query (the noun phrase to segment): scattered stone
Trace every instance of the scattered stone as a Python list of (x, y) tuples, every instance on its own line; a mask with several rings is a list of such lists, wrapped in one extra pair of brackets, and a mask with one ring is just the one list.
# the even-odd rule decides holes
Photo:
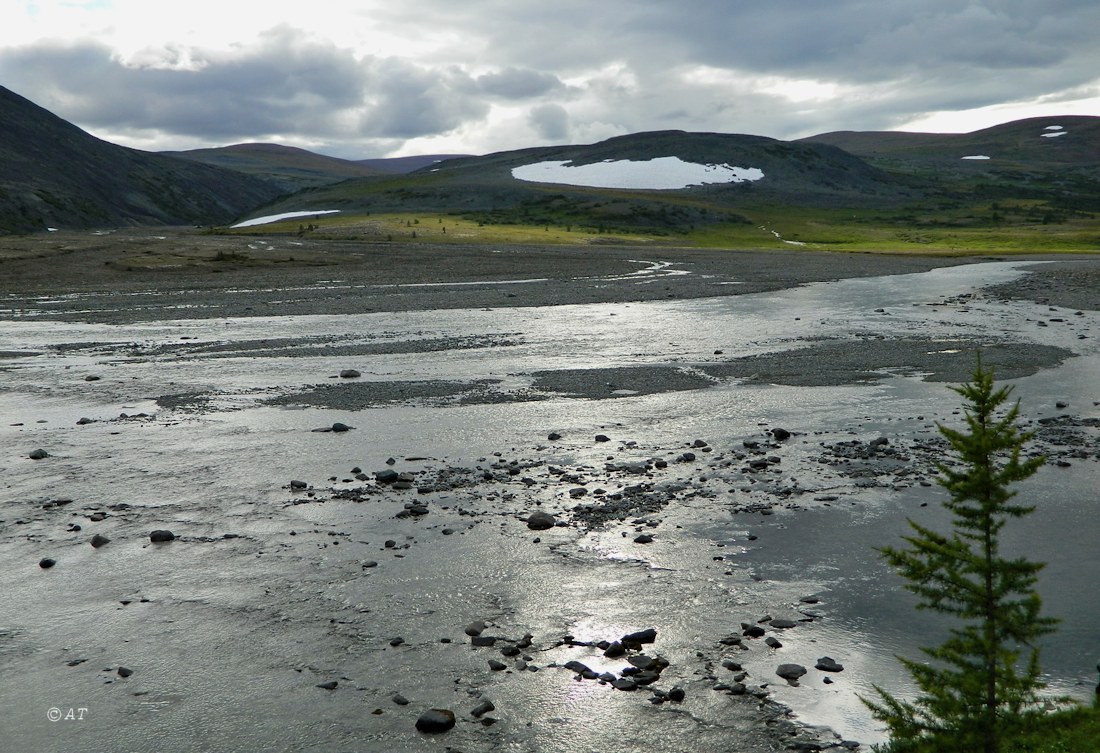
[(50, 569), (56, 564), (56, 560), (47, 557), (40, 560), (39, 567), (43, 569)]
[(363, 569), (370, 569), (378, 566), (378, 562), (373, 560), (363, 561), (362, 566)]
[(117, 669), (118, 676), (125, 678), (129, 677), (133, 674), (133, 670), (122, 666)]
[(779, 640), (772, 636), (765, 637), (765, 644), (774, 649), (778, 649), (783, 647), (783, 644)]
[(651, 543), (654, 541), (654, 537), (648, 534), (641, 534), (634, 538), (634, 543), (645, 544)]
[(783, 629), (789, 629), (798, 626), (797, 622), (792, 620), (780, 618), (771, 620), (769, 624), (774, 628)]
[(396, 471), (392, 469), (385, 469), (383, 470), (374, 472), (375, 479), (377, 483), (386, 484), (391, 484), (397, 482), (400, 478), (400, 474)]
[(777, 667), (776, 674), (781, 677), (790, 681), (796, 681), (801, 677), (807, 673), (807, 668), (797, 664), (782, 664)]
[(84, 381), (89, 382), (99, 381), (100, 377), (96, 375), (88, 375), (84, 377)]
[(791, 432), (783, 428), (778, 427), (771, 430), (772, 436), (778, 441), (784, 441), (790, 438)]
[(598, 443), (609, 442), (611, 438), (603, 434), (599, 434), (595, 436), (594, 440)]
[(159, 529), (151, 532), (150, 535), (150, 541), (154, 543), (164, 543), (173, 541), (176, 537), (174, 533), (168, 530)]
[(339, 377), (346, 379), (357, 378), (361, 376), (361, 374), (358, 370), (352, 369), (344, 369), (339, 372)]
[(815, 668), (821, 671), (830, 672), (840, 672), (845, 668), (830, 657), (826, 656), (818, 659)]
[(485, 699), (469, 713), (476, 718), (479, 718), (492, 711), (497, 707), (489, 700)]
[(467, 625), (464, 629), (464, 633), (468, 636), (472, 637), (479, 636), (485, 630), (487, 626), (485, 622), (481, 620), (477, 620)]
[(638, 686), (636, 682), (629, 678), (621, 678), (612, 682), (611, 684), (616, 690), (631, 691), (636, 690)]
[(668, 693), (668, 698), (674, 702), (681, 702), (686, 698), (686, 694), (683, 688), (675, 685)]
[(92, 418), (82, 417), (75, 423), (82, 426), (90, 424), (94, 422)]
[(547, 436), (547, 441), (556, 441), (562, 438), (562, 435), (556, 432), (550, 432)]
[(454, 712), (448, 709), (437, 709), (433, 708), (426, 711), (420, 715), (416, 722), (415, 726), (418, 731), (429, 734), (436, 734), (445, 732), (451, 729), (455, 726), (456, 721)]
[(105, 545), (110, 542), (110, 539), (100, 534), (95, 534), (92, 538), (90, 542), (93, 548), (99, 548)]
[(625, 646), (655, 643), (657, 632), (656, 628), (648, 628), (646, 629), (625, 635), (619, 641)]
[(507, 668), (506, 664), (498, 660), (494, 659), (489, 659), (488, 664), (490, 670), (495, 671), (501, 671)]
[(543, 511), (537, 511), (528, 516), (526, 523), (529, 529), (534, 530), (546, 530), (552, 528), (556, 525), (557, 521), (553, 515)]
[(749, 626), (745, 626), (743, 630), (743, 635), (752, 638), (759, 638), (765, 636), (766, 630), (758, 625), (751, 625)]
[(471, 637), (471, 645), (477, 647), (490, 647), (494, 646), (498, 638), (494, 636), (477, 635)]
[(329, 690), (335, 690), (338, 686), (338, 682), (334, 680), (326, 682), (315, 685), (317, 688)]
[(39, 448), (29, 453), (29, 458), (33, 460), (40, 460), (49, 457), (49, 454), (43, 449)]
[(405, 706), (409, 704), (409, 700), (399, 693), (395, 693), (390, 699), (397, 705), (401, 706)]
[(290, 488), (294, 490), (302, 490), (308, 488), (308, 483), (304, 481), (298, 480), (291, 480), (290, 484)]

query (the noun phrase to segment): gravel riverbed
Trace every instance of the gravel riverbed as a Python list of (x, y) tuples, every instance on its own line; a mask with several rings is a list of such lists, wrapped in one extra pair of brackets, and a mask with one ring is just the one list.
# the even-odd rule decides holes
[[(1032, 528), (1011, 543), (1049, 563), (1043, 599), (1066, 622), (1045, 655), (1052, 688), (1082, 697), (1094, 682), (1096, 606), (1086, 590), (1100, 573), (1094, 495), (1099, 473), (1100, 259), (975, 259), (631, 248), (446, 249), (312, 244), (290, 254), (290, 239), (250, 239), (253, 266), (224, 266), (240, 238), (121, 230), (107, 236), (57, 235), (11, 244), (0, 283), (0, 471), (0, 582), (8, 607), (0, 616), (0, 699), (5, 737), (16, 750), (236, 751), (247, 750), (381, 751), (584, 751), (600, 749), (747, 751), (862, 749), (882, 738), (856, 698), (874, 683), (907, 688), (892, 653), (908, 654), (942, 626), (914, 614), (891, 576), (876, 569), (872, 548), (903, 534), (905, 517), (937, 520), (936, 465), (945, 455), (935, 424), (959, 421), (957, 397), (945, 387), (968, 377), (976, 352), (1014, 385), (1047, 466), (1020, 496), (1044, 502)], [(165, 245), (185, 261), (164, 267)]]

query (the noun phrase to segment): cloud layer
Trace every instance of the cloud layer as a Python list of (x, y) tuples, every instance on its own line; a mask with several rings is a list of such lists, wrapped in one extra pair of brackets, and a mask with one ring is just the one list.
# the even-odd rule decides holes
[(307, 15), (296, 4), (273, 0), (252, 16), (227, 17), (225, 2), (193, 0), (183, 14), (164, 16), (165, 4), (143, 0), (42, 0), (28, 2), (0, 36), (0, 83), (103, 138), (148, 149), (188, 148), (251, 141), (276, 141), (349, 158), (429, 152), (488, 152), (538, 144), (592, 141), (616, 134), (669, 128), (748, 133), (790, 138), (826, 131), (923, 126), (968, 130), (1039, 112), (1100, 115), (1100, 50), (1093, 33), (1100, 26), (1100, 5), (1091, 0), (924, 0), (834, 0), (826, 4), (787, 0), (748, 4), (723, 0), (630, 0), (527, 2), (520, 0), (407, 0), (402, 4), (314, 0)]

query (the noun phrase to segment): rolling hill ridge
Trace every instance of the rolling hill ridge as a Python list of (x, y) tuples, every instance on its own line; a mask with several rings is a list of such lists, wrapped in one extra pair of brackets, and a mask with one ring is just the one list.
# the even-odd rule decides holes
[(275, 184), (243, 173), (131, 149), (102, 141), (11, 91), (0, 86), (0, 232), (35, 232), (51, 227), (95, 227), (139, 225), (223, 224), (284, 192)]

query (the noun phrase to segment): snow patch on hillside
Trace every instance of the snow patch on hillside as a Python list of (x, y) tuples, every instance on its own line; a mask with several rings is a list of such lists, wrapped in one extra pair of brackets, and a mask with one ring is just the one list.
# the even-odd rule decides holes
[(992, 159), (986, 155), (968, 155), (970, 156), (965, 156), (960, 159), (967, 160), (987, 160)]
[(759, 180), (764, 177), (763, 171), (757, 168), (734, 167), (727, 164), (702, 164), (686, 162), (677, 157), (660, 157), (648, 161), (612, 160), (582, 165), (572, 165), (570, 161), (546, 161), (512, 168), (513, 177), (522, 181), (606, 188), (656, 189), (660, 190), (679, 189), (694, 185), (721, 183), (739, 183)]
[(244, 221), (231, 226), (231, 228), (240, 228), (266, 224), (296, 217), (309, 217), (327, 214), (337, 213), (341, 210), (314, 210), (312, 211), (297, 211), (259, 217)]
[(1046, 138), (1060, 137), (1061, 136), (1067, 135), (1068, 131), (1062, 130), (1058, 131), (1054, 131), (1047, 133), (1041, 134), (1041, 137)]

